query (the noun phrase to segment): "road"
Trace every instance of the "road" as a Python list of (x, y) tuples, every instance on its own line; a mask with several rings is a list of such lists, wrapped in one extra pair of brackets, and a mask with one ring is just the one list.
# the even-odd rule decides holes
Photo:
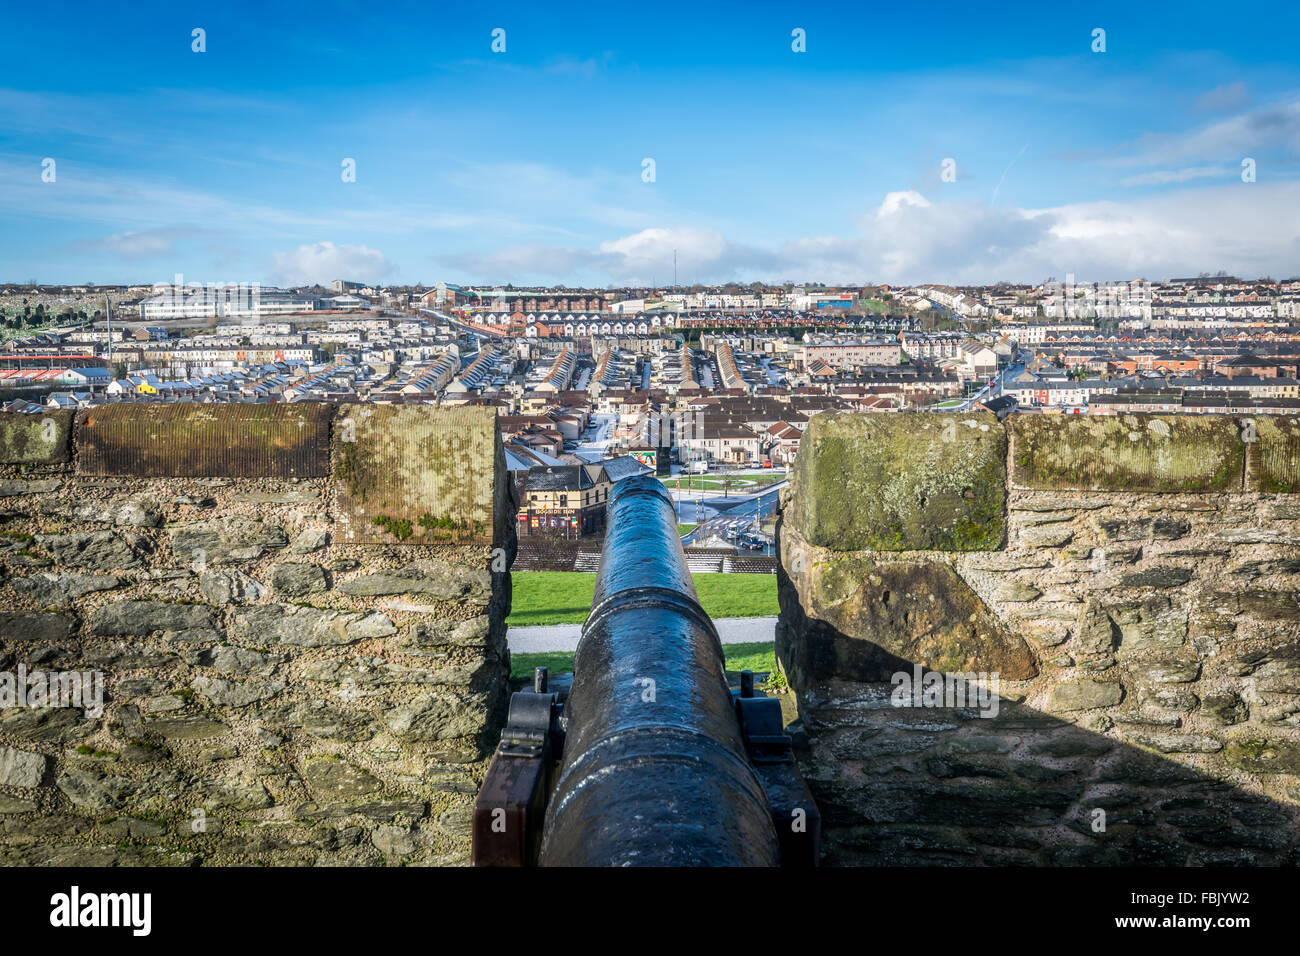
[[(550, 652), (570, 652), (576, 649), (581, 634), (581, 624), (526, 627), (510, 627), (507, 632), (508, 647), (512, 653), (524, 654)], [(748, 618), (718, 618), (713, 620), (723, 644), (770, 642), (774, 640), (776, 617), (752, 617)]]
[(505, 338), (505, 331), (497, 332), (493, 331), (485, 332), (481, 330), (471, 328), (458, 318), (435, 309), (420, 308), (418, 312), (433, 316), (455, 327), (461, 331), (469, 335), (489, 338), (495, 341), (499, 341)]
[(784, 372), (779, 369), (775, 369), (771, 367), (771, 358), (767, 357), (764, 357), (759, 360), (766, 373), (769, 385), (780, 387), (786, 385), (786, 378)]
[(617, 424), (617, 415), (613, 413), (598, 413), (593, 415), (587, 429), (583, 434), (577, 447), (573, 450), (576, 455), (589, 462), (600, 461), (607, 456), (608, 447), (614, 438)]
[(962, 412), (970, 411), (977, 403), (993, 398), (1000, 397), (1003, 393), (1006, 379), (1010, 376), (1017, 374), (1023, 370), (1023, 365), (1014, 362), (999, 372), (978, 392), (960, 405), (940, 410)]
[[(696, 491), (668, 489), (678, 504), (678, 523), (694, 523), (698, 526), (682, 539), (684, 544), (702, 544), (710, 539), (729, 540), (743, 530), (758, 530), (758, 526), (777, 509), (779, 491), (788, 483), (783, 480), (755, 494), (723, 496), (715, 491)], [(774, 551), (770, 546), (761, 550), (741, 549), (741, 553), (770, 554)]]

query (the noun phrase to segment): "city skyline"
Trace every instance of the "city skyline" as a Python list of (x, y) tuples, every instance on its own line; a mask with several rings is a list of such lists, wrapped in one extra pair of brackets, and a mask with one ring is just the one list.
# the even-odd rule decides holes
[(65, 59), (48, 53), (67, 44), (67, 22), (36, 9), (12, 11), (0, 49), (9, 68), (0, 96), (0, 280), (153, 284), (173, 278), (292, 286), (344, 278), (391, 285), (450, 281), (578, 286), (671, 285), (676, 253), (679, 285), (756, 281), (1030, 283), (1073, 275), (1081, 282), (1225, 272), (1244, 277), (1295, 275), (1300, 251), (1300, 79), (1288, 42), (1298, 17), (1284, 7), (1235, 18), (1207, 5), (1132, 10), (1107, 4), (1080, 14), (1022, 6), (997, 19), (937, 5), (921, 23), (913, 11), (809, 11), (771, 6), (715, 11), (665, 6), (644, 10), (410, 9), (387, 13), (335, 3), (307, 14), (142, 7), (125, 14), (77, 6), (76, 18), (95, 55)]

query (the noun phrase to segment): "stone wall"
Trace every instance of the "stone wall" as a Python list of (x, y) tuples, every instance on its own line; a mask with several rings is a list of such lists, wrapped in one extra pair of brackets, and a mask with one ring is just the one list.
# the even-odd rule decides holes
[[(825, 860), (833, 864), (1296, 864), (1300, 791), (1300, 423), (1285, 419), (1154, 416), (1091, 417), (911, 414), (815, 416), (805, 436), (779, 524), (781, 618), (776, 651), (798, 698), (800, 757), (823, 813)], [(967, 699), (909, 694), (900, 677), (932, 672), (966, 675)], [(995, 688), (997, 709), (970, 705), (971, 686)]]
[(0, 416), (0, 680), (54, 673), (100, 672), (104, 680), (104, 708), (7, 705), (0, 709), (0, 859), (9, 864), (466, 864), (472, 802), (505, 715), (508, 671), (505, 630), (514, 542), (512, 502), (497, 424), (491, 409), (302, 405), (131, 405), (44, 416)]

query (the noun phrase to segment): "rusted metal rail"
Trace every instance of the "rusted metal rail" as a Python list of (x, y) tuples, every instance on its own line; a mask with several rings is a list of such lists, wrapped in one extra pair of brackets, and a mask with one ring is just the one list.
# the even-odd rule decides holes
[(810, 866), (816, 864), (820, 819), (814, 800), (795, 768), (778, 701), (755, 693), (751, 674), (743, 676), (739, 692), (729, 690), (718, 633), (699, 603), (677, 533), (671, 498), (657, 479), (643, 475), (619, 482), (610, 496), (608, 526), (593, 604), (575, 657), (574, 680), (566, 701), (550, 689), (540, 668), (533, 687), (512, 696), (509, 720), (474, 808), (473, 860), (476, 865), (611, 866)]

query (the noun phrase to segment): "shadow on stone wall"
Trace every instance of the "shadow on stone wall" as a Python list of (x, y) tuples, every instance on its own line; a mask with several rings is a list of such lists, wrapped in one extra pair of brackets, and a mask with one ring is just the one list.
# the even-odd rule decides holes
[[(1271, 865), (1300, 863), (1300, 813), (1295, 805), (1265, 796), (1257, 783), (1249, 787), (1099, 732), (1112, 720), (1096, 708), (1051, 714), (1004, 695), (994, 717), (984, 717), (973, 707), (896, 707), (891, 703), (892, 673), (914, 674), (915, 662), (805, 616), (784, 569), (778, 571), (782, 616), (777, 631), (777, 654), (797, 695), (800, 717), (794, 728), (801, 767), (817, 799), (823, 817), (823, 862), (828, 865)], [(1300, 772), (1300, 745), (1248, 735), (1223, 742), (1210, 737), (1183, 742), (1220, 753), (1234, 777), (1292, 779)], [(1177, 732), (1171, 727), (1150, 727), (1155, 739)], [(1289, 795), (1300, 801), (1300, 791), (1292, 784)]]

